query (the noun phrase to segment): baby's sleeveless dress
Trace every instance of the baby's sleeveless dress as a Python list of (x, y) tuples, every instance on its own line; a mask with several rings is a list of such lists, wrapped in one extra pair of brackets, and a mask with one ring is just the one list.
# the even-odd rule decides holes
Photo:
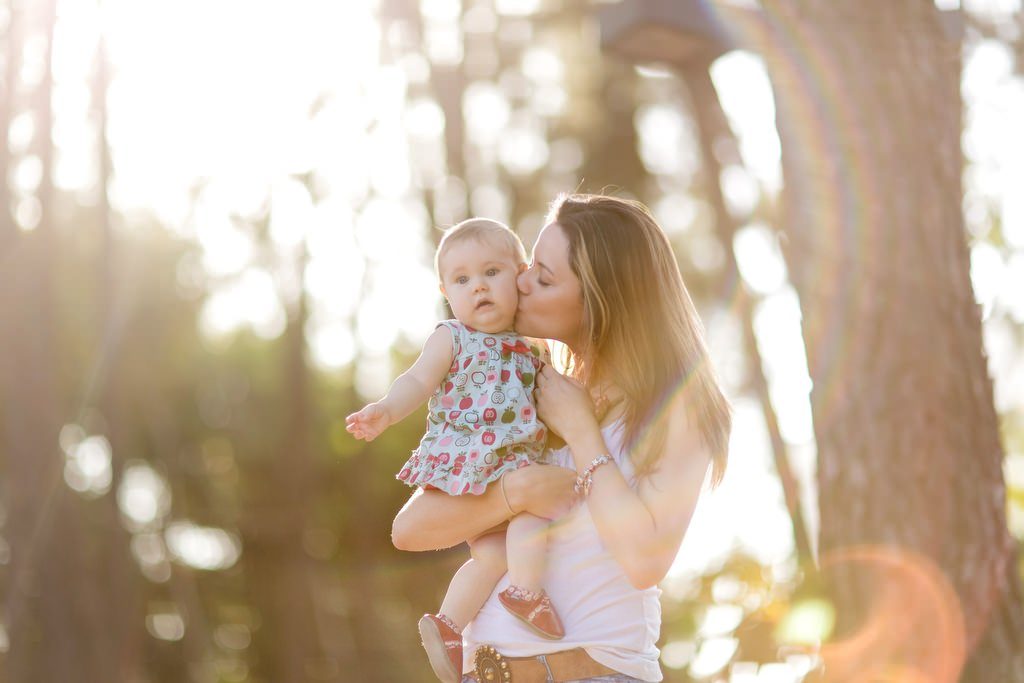
[(409, 485), (436, 488), (452, 495), (482, 494), (490, 482), (496, 481), (506, 472), (542, 460), (547, 430), (537, 417), (532, 395), (536, 375), (548, 355), (543, 343), (511, 332), (484, 333), (455, 320), (439, 322), (450, 330), (453, 338), (453, 361), (448, 374), (429, 399), (425, 433), (418, 446), (395, 477)]

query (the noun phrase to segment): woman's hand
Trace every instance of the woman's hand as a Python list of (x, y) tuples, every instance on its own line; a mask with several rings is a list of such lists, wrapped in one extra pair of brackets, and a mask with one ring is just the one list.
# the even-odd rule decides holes
[(549, 365), (545, 365), (538, 374), (534, 394), (539, 417), (549, 429), (571, 444), (576, 435), (599, 429), (598, 421), (594, 413), (594, 406), (588, 391), (578, 382), (557, 372)]
[(567, 513), (578, 501), (577, 495), (574, 490), (576, 475), (575, 471), (559, 466), (534, 464), (504, 474), (505, 488), (509, 504), (516, 513), (527, 512), (535, 516), (551, 519), (556, 519)]

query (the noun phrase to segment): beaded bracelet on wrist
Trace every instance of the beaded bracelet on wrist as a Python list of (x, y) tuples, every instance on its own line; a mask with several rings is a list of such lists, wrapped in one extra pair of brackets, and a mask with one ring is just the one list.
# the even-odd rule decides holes
[(592, 461), (577, 478), (574, 487), (574, 491), (584, 497), (588, 497), (592, 484), (592, 479), (594, 471), (599, 467), (611, 461), (611, 457), (607, 454), (601, 454)]

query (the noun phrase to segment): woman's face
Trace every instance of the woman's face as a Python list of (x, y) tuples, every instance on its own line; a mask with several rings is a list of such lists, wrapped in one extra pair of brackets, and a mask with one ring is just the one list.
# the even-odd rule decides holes
[(583, 326), (583, 305), (581, 284), (571, 269), (569, 257), (569, 243), (562, 228), (555, 222), (542, 229), (534, 246), (532, 263), (517, 279), (520, 296), (514, 326), (516, 331), (522, 335), (561, 341), (573, 349), (578, 349), (579, 336)]

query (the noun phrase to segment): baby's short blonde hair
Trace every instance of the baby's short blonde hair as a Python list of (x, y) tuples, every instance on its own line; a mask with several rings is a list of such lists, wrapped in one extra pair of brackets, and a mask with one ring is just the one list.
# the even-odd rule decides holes
[(481, 241), (496, 240), (499, 245), (507, 248), (515, 260), (517, 265), (528, 262), (525, 248), (520, 239), (509, 227), (498, 221), (485, 218), (469, 218), (447, 229), (439, 242), (435, 255), (435, 271), (439, 280), (442, 280), (441, 271), (441, 262), (443, 257), (453, 245), (472, 238)]

